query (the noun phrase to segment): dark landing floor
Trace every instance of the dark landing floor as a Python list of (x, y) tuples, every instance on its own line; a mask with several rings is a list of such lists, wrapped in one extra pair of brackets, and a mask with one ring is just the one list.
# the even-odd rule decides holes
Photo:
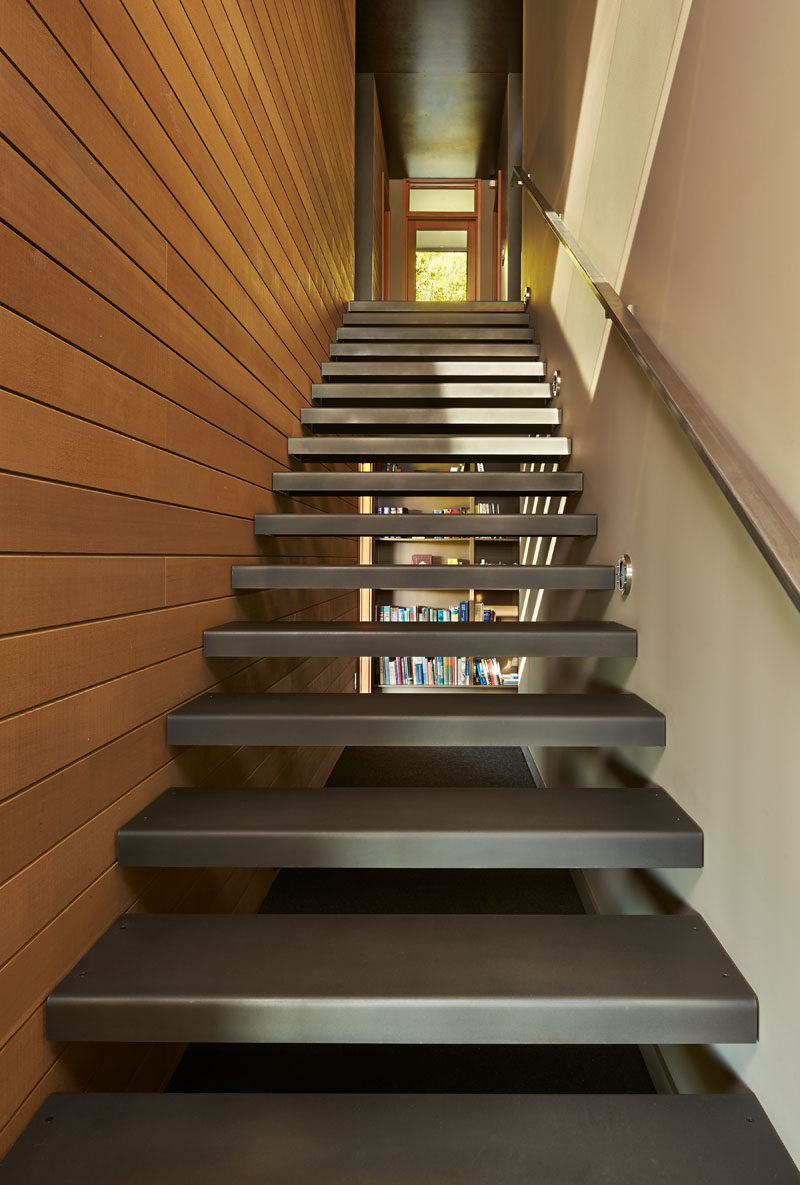
[(327, 781), (328, 786), (444, 786), (465, 787), (534, 785), (529, 769), (519, 748), (410, 747), (349, 747), (345, 749)]
[[(195, 1045), (188, 1048), (167, 1089), (172, 1091), (505, 1092), (647, 1093), (654, 1090), (638, 1049), (625, 1046), (477, 1046)], [(568, 871), (504, 871), (282, 870), (262, 906), (262, 912), (291, 913), (315, 912), (572, 913), (584, 911)], [(528, 785), (536, 792), (520, 749), (441, 748), (346, 748), (327, 782), (329, 786)]]

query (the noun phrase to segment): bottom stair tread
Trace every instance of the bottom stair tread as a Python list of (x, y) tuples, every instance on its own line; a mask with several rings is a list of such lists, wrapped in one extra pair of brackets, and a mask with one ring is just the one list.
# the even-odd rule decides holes
[(797, 1185), (800, 1176), (756, 1099), (750, 1095), (502, 1095), (60, 1094), (47, 1099), (0, 1168), (2, 1185), (85, 1185), (88, 1181), (130, 1185), (407, 1185), (594, 1185), (600, 1180), (629, 1185)]
[(273, 914), (250, 916), (188, 915), (123, 915), (52, 992), (46, 1009), (49, 1040), (262, 1042), (465, 1043), (616, 1043), (754, 1041), (757, 1036), (757, 1005), (750, 988), (703, 921), (695, 916)]

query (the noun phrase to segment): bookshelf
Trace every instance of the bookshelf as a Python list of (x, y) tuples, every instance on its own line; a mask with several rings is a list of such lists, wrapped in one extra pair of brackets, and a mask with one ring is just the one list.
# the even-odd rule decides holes
[[(376, 498), (373, 511), (380, 514), (382, 507), (393, 507), (402, 512), (406, 528), (410, 514), (442, 511), (442, 537), (393, 537), (391, 528), (392, 514), (388, 512), (386, 534), (373, 539), (373, 557), (375, 564), (413, 564), (414, 556), (429, 555), (433, 564), (453, 567), (453, 587), (435, 590), (376, 590), (373, 597), (372, 620), (449, 621), (517, 620), (519, 613), (518, 590), (495, 590), (486, 594), (459, 581), (459, 566), (470, 564), (519, 564), (520, 540), (490, 535), (491, 513), (517, 513), (520, 508), (519, 498), (494, 496), (491, 502), (462, 495), (455, 498), (406, 496)], [(498, 656), (487, 652), (466, 657), (442, 655), (388, 656), (372, 660), (371, 687), (385, 693), (413, 691), (515, 692), (519, 665), (517, 656)], [(452, 512), (487, 514), (487, 535), (470, 538), (447, 538), (447, 526)], [(450, 464), (398, 465), (403, 471), (450, 470)], [(500, 469), (512, 467), (498, 464), (490, 467)]]

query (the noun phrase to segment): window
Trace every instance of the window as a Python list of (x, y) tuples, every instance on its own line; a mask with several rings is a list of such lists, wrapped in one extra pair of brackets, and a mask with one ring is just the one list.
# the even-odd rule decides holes
[(478, 182), (415, 181), (407, 179), (405, 183), (404, 234), (404, 300), (457, 302), (476, 299), (478, 290), (478, 269), (477, 232), (480, 206)]

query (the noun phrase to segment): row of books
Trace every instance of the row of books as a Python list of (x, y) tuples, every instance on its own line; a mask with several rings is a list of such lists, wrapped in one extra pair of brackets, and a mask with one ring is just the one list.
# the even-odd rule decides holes
[(376, 621), (381, 622), (468, 622), (470, 618), (469, 610), (470, 606), (468, 601), (460, 601), (457, 605), (441, 608), (426, 606), (407, 606), (381, 605), (376, 607)]
[(374, 507), (377, 514), (421, 514), (428, 513), (449, 515), (456, 514), (496, 514), (500, 513), (500, 504), (495, 502), (481, 502), (475, 504), (474, 511), (468, 506), (441, 508), (435, 508), (430, 511), (425, 511), (404, 506), (394, 506), (382, 505)]
[(411, 509), (405, 506), (386, 506), (382, 505), (375, 507), (375, 512), (379, 514), (423, 514), (427, 513), (440, 514), (470, 514), (470, 509), (468, 506), (447, 508), (435, 508), (431, 511), (425, 511), (417, 509)]
[(380, 686), (470, 686), (469, 658), (455, 656), (419, 657), (400, 656), (377, 658), (377, 662)]
[(380, 605), (376, 607), (376, 621), (381, 622), (429, 622), (433, 623), (460, 622), (465, 623), (471, 621), (492, 623), (496, 620), (496, 611), (476, 601), (471, 613), (469, 601), (460, 601), (457, 605), (446, 607)]
[[(443, 686), (470, 687), (470, 661), (467, 657), (449, 656), (426, 657), (422, 656), (387, 656), (376, 659), (379, 686)], [(474, 686), (513, 687), (518, 685), (519, 676), (516, 671), (502, 672), (498, 658), (488, 657), (473, 660)]]

